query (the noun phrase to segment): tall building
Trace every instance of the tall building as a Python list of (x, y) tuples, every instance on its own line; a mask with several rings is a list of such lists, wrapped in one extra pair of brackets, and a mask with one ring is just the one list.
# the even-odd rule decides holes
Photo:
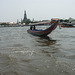
[(23, 23), (25, 23), (27, 19), (26, 11), (24, 11), (24, 16)]

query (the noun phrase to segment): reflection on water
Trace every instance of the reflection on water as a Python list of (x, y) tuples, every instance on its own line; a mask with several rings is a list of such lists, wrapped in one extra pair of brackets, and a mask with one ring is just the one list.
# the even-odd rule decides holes
[(1, 75), (61, 75), (59, 74), (64, 75), (75, 75), (75, 59), (74, 61), (75, 57), (75, 34), (74, 36), (75, 29), (67, 29), (67, 28), (59, 30), (57, 29), (50, 34), (49, 36), (45, 37), (39, 37), (33, 36), (27, 33), (27, 31), (25, 31), (29, 28), (19, 27), (8, 27), (4, 28), (0, 28), (0, 71)]
[(37, 41), (41, 47), (45, 46), (49, 46), (56, 43), (56, 40), (51, 40), (53, 39), (47, 36), (45, 37), (40, 37)]
[(50, 58), (50, 56), (58, 51), (58, 49), (59, 48), (55, 47), (56, 43), (56, 40), (54, 40), (48, 36), (44, 37), (41, 37), (36, 40), (37, 43), (38, 41), (37, 46), (41, 48), (40, 51), (45, 54), (47, 55), (45, 56), (49, 56)]

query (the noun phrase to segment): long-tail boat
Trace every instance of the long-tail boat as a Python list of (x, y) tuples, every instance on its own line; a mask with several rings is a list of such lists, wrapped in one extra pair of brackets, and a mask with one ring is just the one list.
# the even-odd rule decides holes
[(38, 30), (35, 28), (36, 24), (30, 26), (30, 29), (27, 30), (27, 32), (33, 35), (43, 37), (43, 36), (47, 36), (49, 34), (56, 28), (58, 24), (58, 20), (53, 20), (49, 23), (47, 23), (51, 26), (50, 27), (44, 30)]

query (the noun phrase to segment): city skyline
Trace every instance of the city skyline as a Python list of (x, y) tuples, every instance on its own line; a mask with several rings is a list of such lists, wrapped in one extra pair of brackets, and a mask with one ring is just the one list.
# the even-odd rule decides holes
[(34, 20), (50, 20), (52, 18), (69, 18), (70, 17), (75, 18), (75, 14), (74, 16), (75, 12), (74, 10), (75, 4), (74, 6), (75, 0), (30, 0), (32, 1), (28, 0), (0, 0), (0, 22), (16, 22), (17, 20), (17, 18), (20, 22), (22, 17), (22, 20), (24, 16), (24, 12), (26, 9), (27, 17), (32, 20), (33, 20), (34, 17)]

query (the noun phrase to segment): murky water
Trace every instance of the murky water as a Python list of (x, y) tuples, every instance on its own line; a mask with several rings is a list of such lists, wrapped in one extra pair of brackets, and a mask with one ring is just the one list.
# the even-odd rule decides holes
[(61, 30), (58, 28), (52, 32), (52, 33), (48, 35), (50, 37), (43, 38), (34, 36), (27, 33), (27, 31), (28, 27), (6, 27), (4, 28), (0, 28), (0, 75), (75, 75), (75, 28), (62, 28)]

